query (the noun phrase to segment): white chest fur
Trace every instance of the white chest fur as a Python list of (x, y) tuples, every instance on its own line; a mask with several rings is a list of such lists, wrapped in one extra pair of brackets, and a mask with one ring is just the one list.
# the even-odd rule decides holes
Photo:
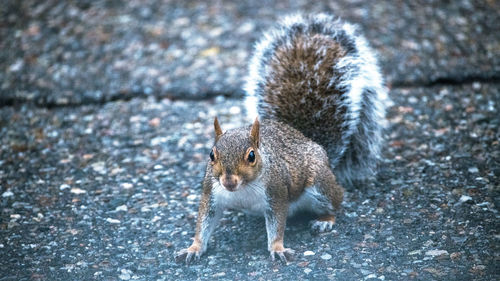
[(268, 207), (267, 198), (264, 185), (260, 180), (256, 180), (247, 185), (240, 186), (237, 191), (232, 192), (227, 190), (217, 181), (213, 181), (213, 194), (216, 203), (226, 208), (237, 209), (256, 214), (263, 214)]

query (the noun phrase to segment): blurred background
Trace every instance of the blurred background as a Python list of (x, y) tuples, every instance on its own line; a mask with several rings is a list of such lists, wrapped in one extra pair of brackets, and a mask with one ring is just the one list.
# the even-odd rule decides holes
[(280, 16), (298, 12), (308, 13), (329, 12), (358, 25), (380, 55), (380, 61), (389, 85), (421, 85), (443, 81), (498, 78), (500, 44), (498, 39), (499, 5), (497, 1), (316, 1), (154, 1), (150, 0), (114, 1), (14, 1), (2, 1), (0, 35), (0, 63), (2, 71), (0, 78), (0, 103), (9, 104), (31, 101), (37, 104), (57, 105), (78, 104), (144, 96), (197, 99), (223, 94), (227, 96), (242, 95), (241, 86), (252, 46), (263, 30), (271, 26)]
[[(406, 0), (271, 1), (108, 1), (4, 0), (0, 2), (0, 280), (292, 280), (499, 280), (500, 240), (500, 116), (498, 112), (500, 97), (500, 2), (495, 0), (417, 1)], [(227, 210), (202, 261), (188, 267), (174, 263), (173, 253), (189, 245), (193, 236), (203, 174), (213, 140), (213, 117), (218, 116), (223, 130), (245, 124), (242, 84), (254, 42), (283, 15), (297, 12), (308, 13), (329, 12), (357, 25), (376, 51), (393, 102), (387, 112), (388, 128), (377, 180), (347, 191), (333, 232), (320, 235), (310, 232), (307, 219), (289, 220), (284, 244), (296, 251), (296, 260), (287, 266), (269, 262), (264, 220)]]

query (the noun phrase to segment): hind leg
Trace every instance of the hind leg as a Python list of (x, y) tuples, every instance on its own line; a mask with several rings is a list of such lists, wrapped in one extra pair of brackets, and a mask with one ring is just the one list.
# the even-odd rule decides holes
[(339, 209), (343, 196), (343, 189), (336, 181), (335, 177), (329, 168), (327, 166), (316, 180), (316, 187), (317, 191), (316, 196), (316, 201), (322, 203), (316, 205), (314, 212), (319, 215), (318, 219), (314, 220), (311, 225), (313, 230), (323, 232), (331, 230), (335, 222), (334, 210)]

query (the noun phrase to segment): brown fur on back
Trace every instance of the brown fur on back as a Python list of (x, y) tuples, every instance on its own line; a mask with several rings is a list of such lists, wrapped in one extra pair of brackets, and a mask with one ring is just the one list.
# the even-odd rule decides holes
[[(343, 93), (332, 84), (332, 77), (339, 76), (334, 70), (334, 66), (339, 59), (344, 56), (346, 52), (339, 43), (324, 35), (317, 34), (310, 37), (303, 35), (294, 38), (292, 45), (285, 44), (278, 46), (269, 67), (269, 79), (264, 87), (266, 93), (262, 107), (269, 107), (262, 112), (273, 112), (278, 119), (284, 121), (319, 143), (325, 146), (330, 142), (339, 142), (341, 135), (341, 126), (345, 112), (345, 108), (330, 105), (339, 103)], [(325, 124), (324, 129), (318, 128), (318, 124)], [(322, 111), (317, 110), (324, 107)], [(339, 116), (333, 119), (332, 116)]]

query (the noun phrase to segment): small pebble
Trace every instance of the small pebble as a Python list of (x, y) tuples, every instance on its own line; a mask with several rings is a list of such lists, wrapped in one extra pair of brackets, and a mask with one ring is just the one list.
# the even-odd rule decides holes
[(99, 162), (97, 162), (91, 165), (92, 169), (96, 172), (101, 174), (105, 174), (107, 170), (106, 171), (105, 163), (101, 161)]
[(120, 186), (124, 189), (130, 189), (134, 186), (130, 183), (122, 183)]
[(10, 65), (9, 70), (9, 71), (13, 72), (17, 72), (22, 69), (23, 65), (24, 65), (24, 61), (21, 59), (17, 59), (14, 64)]
[(15, 219), (16, 220), (21, 218), (21, 215), (19, 214), (11, 214), (10, 217), (11, 219)]
[(312, 269), (308, 268), (305, 268), (304, 271), (307, 275), (308, 274), (312, 272)]
[(326, 253), (322, 255), (321, 254), (321, 259), (326, 260), (330, 260), (332, 257), (330, 254)]
[(472, 201), (472, 197), (466, 195), (462, 195), (459, 200), (459, 202), (464, 203), (470, 201)]
[(77, 194), (82, 194), (86, 193), (86, 190), (85, 190), (78, 188), (73, 188), (69, 191), (74, 194), (75, 194), (79, 195)]
[(469, 168), (468, 169), (469, 173), (478, 173), (479, 171), (480, 170), (476, 167), (471, 167)]
[(8, 190), (2, 194), (2, 197), (7, 198), (7, 197), (11, 197), (15, 194), (9, 190)]
[(109, 218), (107, 218), (106, 221), (112, 224), (119, 224), (120, 222), (120, 220)]
[(354, 218), (358, 216), (356, 212), (346, 212), (345, 215), (350, 218)]
[(122, 205), (117, 207), (116, 206), (115, 211), (126, 211), (124, 212), (128, 211), (128, 209), (127, 205)]
[(129, 270), (125, 269), (121, 269), (121, 274), (119, 276), (120, 279), (123, 280), (130, 280), (132, 272)]
[(213, 277), (222, 277), (226, 275), (226, 273), (224, 272), (221, 272), (213, 274)]
[(425, 255), (435, 257), (443, 255), (448, 255), (448, 252), (445, 250), (430, 250), (426, 252)]

